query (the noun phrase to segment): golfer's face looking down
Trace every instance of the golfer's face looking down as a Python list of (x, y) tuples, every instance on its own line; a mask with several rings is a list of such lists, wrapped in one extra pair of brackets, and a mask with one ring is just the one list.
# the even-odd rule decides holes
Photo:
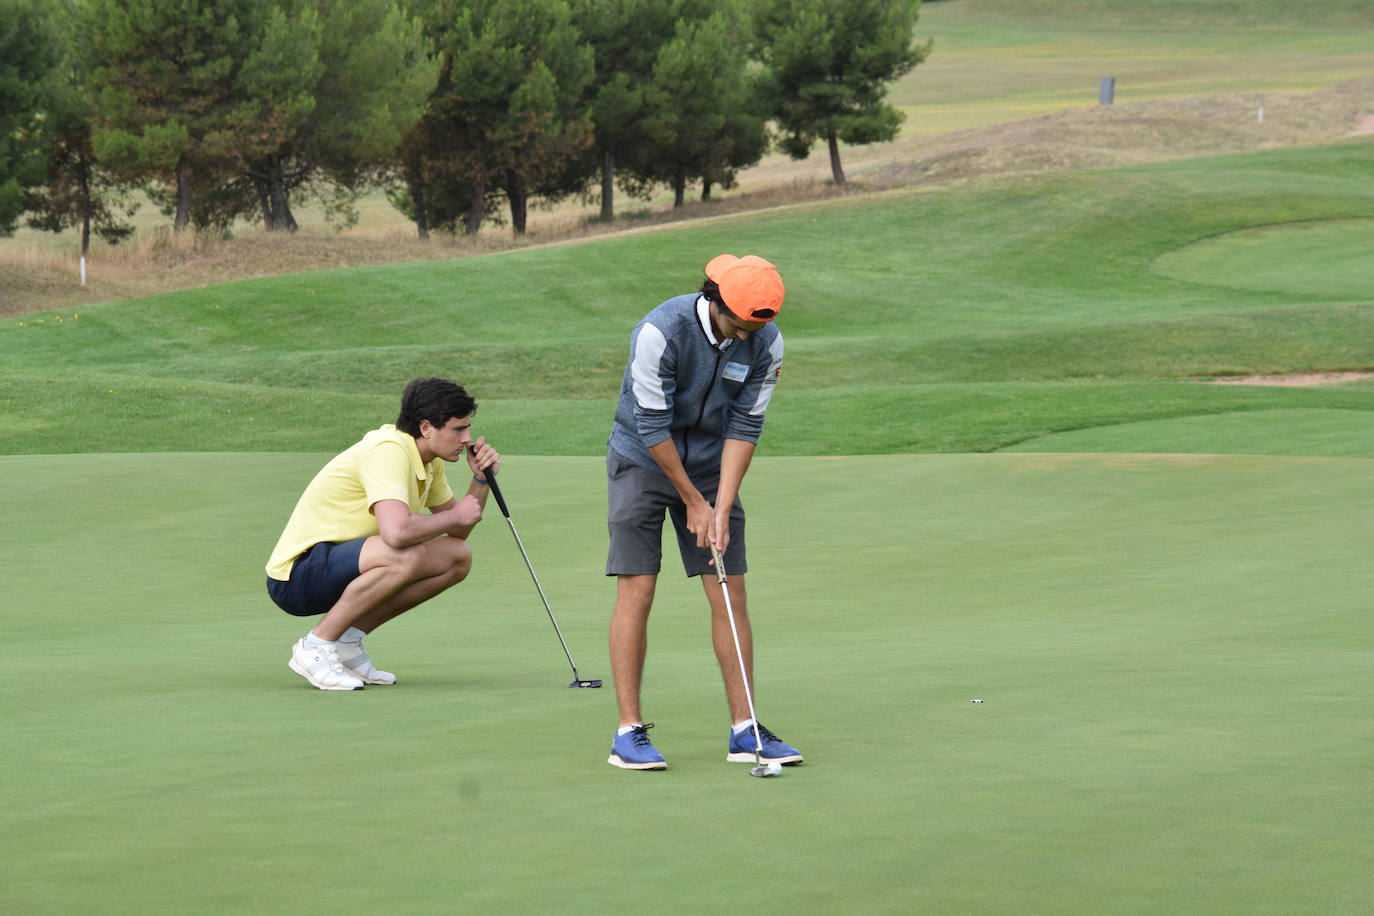
[(727, 309), (713, 303), (717, 330), (723, 338), (745, 339), (752, 333), (763, 327), (768, 322), (760, 321), (747, 321), (739, 319)]

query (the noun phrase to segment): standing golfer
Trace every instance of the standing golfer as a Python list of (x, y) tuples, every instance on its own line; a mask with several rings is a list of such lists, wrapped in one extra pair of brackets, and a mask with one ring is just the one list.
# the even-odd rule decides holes
[[(288, 667), (321, 690), (360, 690), (366, 685), (394, 684), (395, 675), (375, 669), (361, 643), (372, 630), (465, 579), (471, 567), (471, 551), (466, 538), (481, 518), (487, 496), (486, 469), (499, 470), (499, 455), (480, 437), (474, 443), (470, 429), (476, 403), (460, 385), (434, 378), (413, 380), (403, 392), (398, 421), (367, 433), (360, 441), (334, 458), (315, 476), (299, 500), (267, 564), (267, 592), (285, 612), (298, 616), (325, 615), (293, 648)], [(456, 499), (446, 479), (444, 464), (465, 457), (474, 475), (463, 498)]]
[[(772, 321), (783, 303), (784, 287), (775, 266), (760, 257), (723, 254), (708, 262), (700, 292), (671, 298), (654, 309), (634, 329), (607, 455), (610, 545), (606, 573), (617, 577), (617, 596), (610, 627), (610, 654), (621, 720), (608, 762), (626, 769), (666, 769), (666, 760), (650, 741), (640, 709), (640, 687), (647, 645), (647, 625), (660, 569), (664, 512), (672, 519), (685, 572), (701, 579), (711, 609), (714, 650), (723, 675), (733, 726), (728, 742), (726, 761), (755, 763), (756, 744), (723, 594), (711, 573), (711, 544), (723, 553), (745, 667), (752, 667), (752, 638), (746, 607), (745, 515), (737, 494), (752, 457), (783, 358), (783, 339)], [(804, 757), (760, 725), (761, 761), (797, 765)]]

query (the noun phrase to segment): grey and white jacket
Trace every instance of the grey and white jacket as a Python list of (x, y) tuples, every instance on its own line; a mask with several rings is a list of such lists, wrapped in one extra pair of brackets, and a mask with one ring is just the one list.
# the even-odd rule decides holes
[(744, 340), (713, 341), (707, 300), (696, 293), (671, 298), (652, 310), (631, 332), (629, 361), (625, 371), (615, 418), (608, 446), (639, 466), (658, 469), (647, 449), (671, 437), (689, 475), (717, 473), (725, 438), (757, 442), (783, 359), (783, 338), (774, 324), (768, 323)]

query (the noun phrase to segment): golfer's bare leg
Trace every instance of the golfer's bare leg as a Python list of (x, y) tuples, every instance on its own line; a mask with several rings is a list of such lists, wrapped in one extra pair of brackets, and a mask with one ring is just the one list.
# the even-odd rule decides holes
[(612, 671), (622, 726), (643, 722), (640, 707), (640, 688), (647, 644), (647, 621), (652, 605), (656, 584), (656, 575), (622, 575), (617, 577), (617, 598), (611, 621), (609, 646)]
[[(749, 718), (749, 707), (740, 674), (739, 664), (725, 601), (714, 572), (700, 576), (711, 610), (711, 625), (713, 646), (723, 676), (732, 722), (741, 722)], [(757, 693), (757, 686), (753, 678), (752, 661), (752, 633), (747, 611), (746, 589), (743, 575), (730, 575), (727, 580), (741, 652), (743, 656), (751, 690)]]
[(465, 540), (443, 536), (422, 544), (399, 549), (390, 547), (377, 535), (366, 539), (359, 557), (360, 575), (351, 582), (337, 602), (314, 629), (313, 633), (321, 639), (336, 640), (351, 626), (357, 625), (366, 632), (441, 592), (466, 577), (471, 565), (471, 552)]
[(425, 543), (428, 558), (435, 562), (428, 568), (438, 568), (438, 572), (413, 582), (376, 608), (362, 615), (352, 625), (368, 634), (379, 626), (465, 580), (470, 573), (472, 565), (472, 552), (466, 540), (448, 536), (442, 536)]

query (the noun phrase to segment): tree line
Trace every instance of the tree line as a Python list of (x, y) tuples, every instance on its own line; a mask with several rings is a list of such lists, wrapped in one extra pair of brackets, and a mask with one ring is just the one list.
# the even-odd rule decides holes
[(293, 203), (315, 198), (346, 222), (358, 193), (380, 187), (426, 238), (431, 231), (473, 233), (493, 219), (523, 234), (530, 201), (600, 195), (600, 218), (613, 219), (616, 191), (642, 198), (667, 185), (679, 207), (692, 187), (706, 200), (775, 145), (797, 159), (824, 143), (836, 184), (845, 182), (838, 144), (866, 144), (895, 138), (903, 115), (885, 101), (888, 85), (925, 59), (930, 48), (912, 40), (919, 0), (414, 0), (0, 0), (0, 234), (12, 234), (20, 220), (39, 229), (79, 228), (85, 253), (92, 232), (112, 242), (129, 235), (130, 192), (141, 189), (172, 218), (173, 228), (226, 228), (238, 218), (258, 219), (268, 231), (294, 231)]

